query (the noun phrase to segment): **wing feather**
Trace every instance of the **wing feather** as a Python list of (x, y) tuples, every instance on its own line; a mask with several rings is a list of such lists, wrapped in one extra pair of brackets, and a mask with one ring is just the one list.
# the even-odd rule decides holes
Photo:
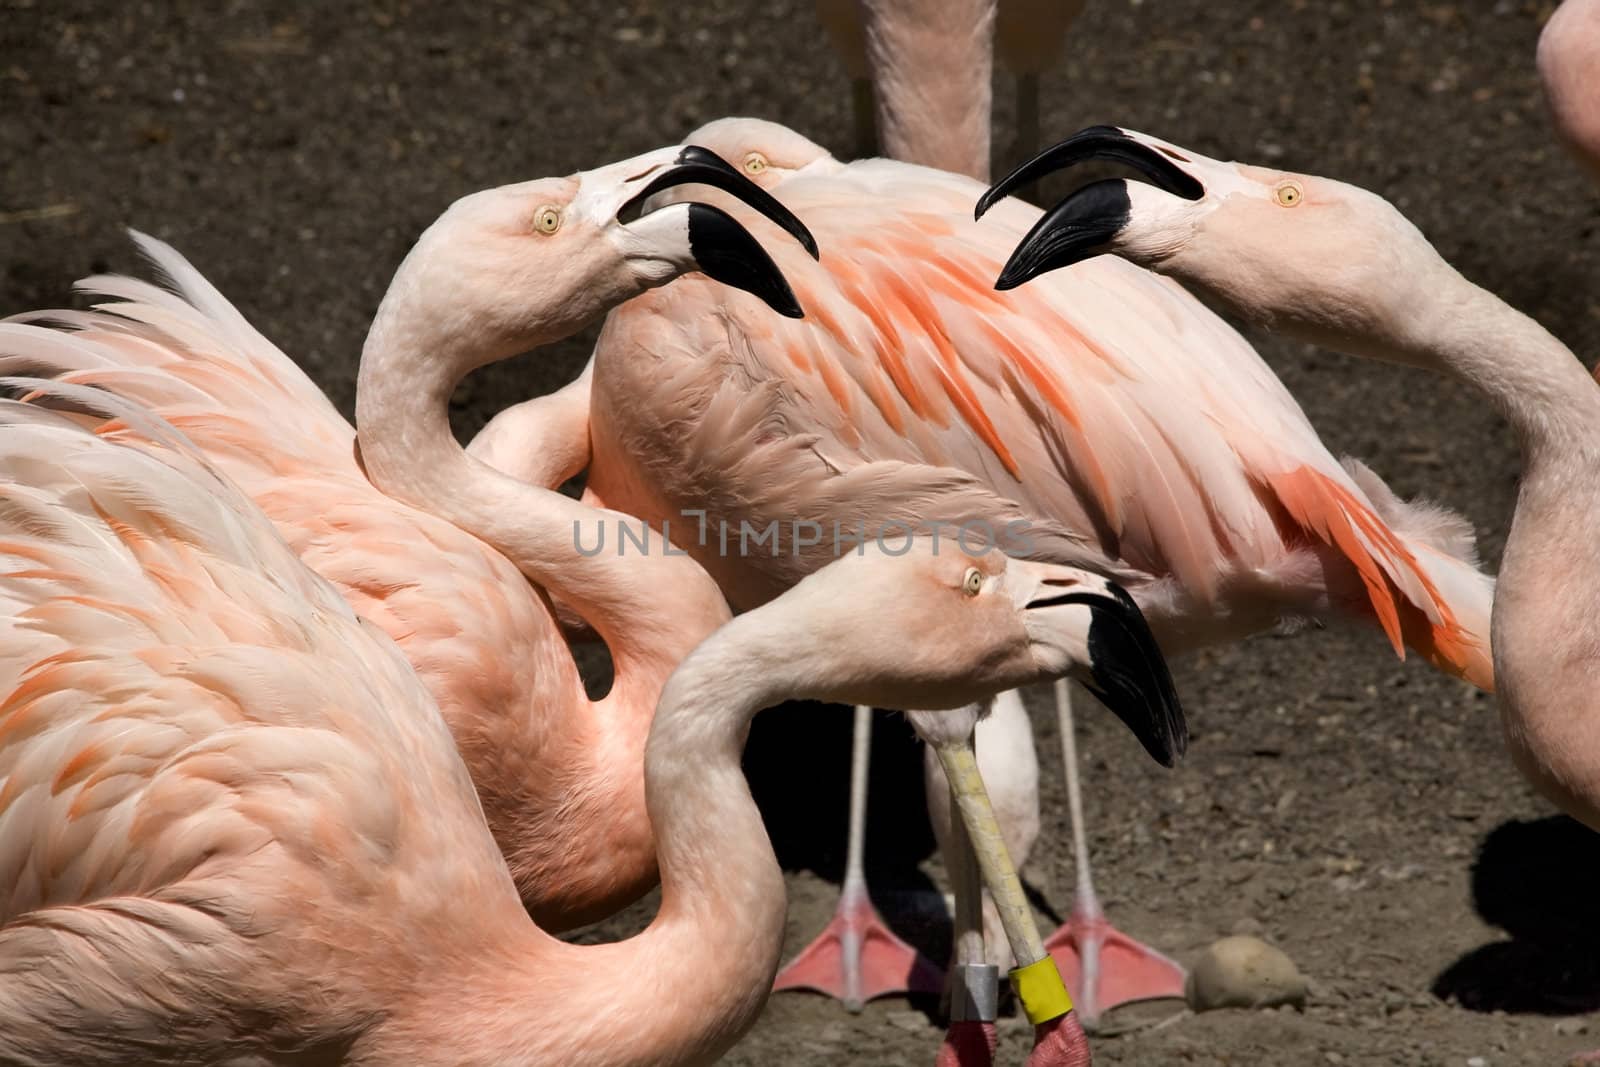
[[(823, 254), (817, 263), (776, 237), (768, 244), (807, 313), (804, 320), (776, 320), (757, 301), (696, 277), (655, 290), (614, 311), (596, 350), (602, 408), (624, 391), (651, 398), (630, 403), (629, 453), (655, 453), (644, 465), (661, 499), (633, 501), (623, 476), (613, 486), (603, 465), (619, 458), (597, 448), (596, 489), (615, 506), (668, 512), (677, 501), (716, 500), (731, 520), (752, 482), (733, 491), (714, 482), (718, 462), (747, 478), (780, 478), (762, 512), (782, 515), (787, 504), (821, 505), (805, 486), (891, 463), (911, 494), (941, 481), (918, 470), (957, 472), (983, 488), (1000, 511), (1073, 534), (1060, 542), (1076, 563), (1136, 576), (1135, 585), (1163, 591), (1147, 599), (1182, 615), (1261, 613), (1261, 605), (1230, 604), (1229, 597), (1277, 596), (1280, 607), (1333, 597), (1302, 558), (1312, 550), (1346, 560), (1378, 622), (1394, 641), (1426, 624), (1442, 643), (1486, 647), (1487, 623), (1474, 596), (1458, 612), (1381, 510), (1326, 448), (1292, 397), (1245, 340), (1175, 284), (1108, 256), (1078, 265), (1011, 292), (994, 292), (992, 280), (1039, 212), (1011, 199), (975, 223), (969, 213), (982, 188), (968, 178), (877, 159), (795, 174), (773, 191), (814, 230)], [(751, 448), (750, 427), (760, 422), (810, 442), (786, 452)], [(720, 202), (757, 233), (770, 224), (730, 199)], [(717, 391), (733, 366), (743, 380), (731, 394)], [(747, 560), (747, 568), (781, 572), (787, 565)], [(894, 493), (879, 489), (876, 500), (890, 506)], [(739, 404), (759, 414), (738, 418)]]

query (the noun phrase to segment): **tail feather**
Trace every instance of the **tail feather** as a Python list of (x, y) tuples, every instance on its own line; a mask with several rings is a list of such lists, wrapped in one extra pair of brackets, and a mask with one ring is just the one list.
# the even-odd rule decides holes
[(1489, 617), (1493, 591), (1492, 579), (1478, 571), (1469, 528), (1458, 516), (1433, 505), (1401, 501), (1370, 471), (1358, 465), (1350, 471), (1355, 488), (1307, 466), (1266, 479), (1290, 518), (1308, 534), (1339, 551), (1356, 568), (1374, 615), (1401, 659), (1409, 647), (1446, 672), (1492, 692), (1494, 682), (1489, 640)]

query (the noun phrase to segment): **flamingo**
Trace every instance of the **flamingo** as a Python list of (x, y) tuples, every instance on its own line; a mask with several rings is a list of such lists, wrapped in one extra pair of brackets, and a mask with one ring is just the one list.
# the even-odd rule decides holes
[(1547, 99), (1563, 139), (1573, 153), (1595, 178), (1600, 179), (1600, 0), (1565, 0), (1546, 24), (1539, 38), (1537, 61)]
[[(557, 940), (529, 920), (444, 719), (402, 651), (299, 560), (268, 518), (172, 428), (130, 403), (86, 387), (14, 377), (3, 384), (33, 391), (32, 403), (0, 400), (0, 610), (6, 619), (0, 658), (0, 885), (0, 1060), (17, 1065), (242, 1064), (588, 1065), (606, 1067), (710, 1063), (755, 1021), (777, 963), (784, 928), (784, 881), (738, 763), (752, 715), (792, 695), (931, 707), (1067, 672), (1157, 671), (1133, 680), (1161, 716), (1175, 705), (1152, 638), (1126, 594), (1085, 571), (914, 545), (901, 555), (851, 555), (712, 634), (667, 679), (644, 752), (647, 806), (658, 844), (663, 891), (659, 913), (644, 932), (621, 943), (582, 947)], [(639, 266), (613, 251), (578, 272), (613, 295), (641, 285)], [(425, 242), (400, 270), (414, 282), (436, 281)], [(1110, 660), (1102, 629), (1134, 643), (1135, 661)], [(528, 208), (521, 193), (496, 208)]]
[[(1543, 795), (1591, 829), (1600, 830), (1600, 717), (1593, 713), (1600, 666), (1595, 605), (1600, 596), (1600, 551), (1592, 532), (1600, 516), (1600, 390), (1571, 350), (1538, 323), (1459, 274), (1397, 208), (1371, 191), (1329, 178), (1213, 159), (1136, 131), (1101, 126), (1086, 130), (1042, 154), (996, 185), (980, 204), (980, 212), (1013, 185), (1088, 159), (1111, 157), (1136, 166), (1155, 183), (1109, 179), (1078, 190), (1047, 214), (1016, 248), (997, 283), (1008, 288), (1103, 252), (1146, 265), (1211, 295), (1239, 313), (1292, 337), (1358, 355), (1435, 370), (1475, 387), (1509, 420), (1525, 462), (1501, 562), (1492, 617), (1493, 656), (1502, 729), (1513, 763)], [(1600, 1063), (1599, 1052), (1572, 1061)]]
[(1502, 720), (1509, 749), (1518, 767), (1545, 796), (1591, 828), (1600, 829), (1600, 728), (1580, 712), (1600, 663), (1590, 650), (1595, 630), (1584, 575), (1600, 572), (1600, 555), (1577, 530), (1600, 504), (1590, 473), (1600, 441), (1600, 391), (1571, 351), (1537, 323), (1459, 275), (1395, 207), (1367, 190), (1328, 178), (1216, 160), (1135, 131), (1096, 126), (1057, 145), (997, 184), (985, 207), (1014, 181), (1109, 156), (1134, 165), (1156, 179), (1156, 186), (1123, 179), (1097, 182), (1064, 199), (1017, 247), (997, 283), (1009, 287), (1101, 252), (1113, 253), (1175, 277), (1290, 336), (1361, 355), (1434, 369), (1474, 385), (1506, 416), (1517, 435), (1525, 466), (1499, 573), (1493, 618), (1493, 655)]
[[(616, 310), (602, 331), (592, 375), (590, 487), (606, 504), (680, 529), (686, 510), (699, 515), (710, 535), (683, 545), (711, 572), (737, 609), (761, 603), (827, 560), (836, 546), (797, 535), (859, 524), (1025, 524), (1028, 554), (1099, 570), (1130, 586), (1169, 654), (1269, 628), (1288, 616), (1349, 616), (1379, 625), (1399, 653), (1409, 646), (1443, 668), (1487, 687), (1491, 682), (1486, 636), (1492, 586), (1471, 561), (1470, 541), (1435, 510), (1401, 503), (1370, 470), (1329, 456), (1293, 399), (1243, 340), (1178, 286), (1112, 259), (1087, 265), (1027, 294), (993, 295), (988, 281), (1038, 212), (1012, 200), (979, 225), (969, 211), (983, 187), (967, 178), (890, 161), (839, 162), (795, 132), (756, 120), (724, 120), (696, 132), (696, 140), (743, 167), (826, 237), (820, 265), (775, 252), (809, 312), (803, 324), (752, 318), (753, 306), (688, 280)], [(753, 551), (722, 550), (718, 531), (769, 528), (777, 522), (785, 540)], [(1083, 950), (1079, 997), (1090, 1003), (1110, 961)], [(1078, 901), (1084, 941), (1111, 940), (1092, 899)], [(1037, 950), (1006, 931), (1018, 961)]]
[[(618, 291), (584, 286), (585, 247), (626, 255), (630, 271), (600, 277), (645, 286), (694, 268), (752, 288), (785, 313), (798, 313), (785, 283), (747, 236), (706, 206), (622, 224), (616, 213), (642, 192), (681, 182), (715, 182), (752, 198), (805, 241), (804, 227), (719, 159), (700, 149), (673, 147), (564, 179), (511, 187), (464, 199), (429, 233), (430, 256), (398, 276), (363, 358), (361, 400), (366, 414), (359, 457), (354, 430), (299, 368), (262, 336), (184, 259), (162, 243), (136, 235), (137, 242), (182, 295), (125, 277), (94, 277), (79, 286), (110, 300), (97, 311), (48, 311), (22, 317), (68, 327), (66, 331), (20, 322), (0, 323), (0, 366), (111, 388), (171, 420), (267, 513), (303, 559), (400, 644), (442, 710), (476, 782), (485, 813), (530, 913), (546, 929), (561, 930), (604, 917), (649, 890), (657, 876), (641, 774), (643, 745), (661, 685), (682, 657), (729, 616), (723, 597), (697, 566), (677, 556), (579, 552), (571, 522), (597, 523), (617, 538), (624, 517), (586, 509), (546, 527), (540, 555), (531, 556), (517, 507), (547, 507), (538, 492), (507, 490), (486, 468), (465, 462), (448, 430), (444, 378), (530, 347), (521, 316), (528, 298), (542, 294), (582, 322)], [(576, 607), (611, 646), (617, 678), (606, 697), (591, 702), (554, 624), (547, 592)], [(401, 329), (438, 344), (424, 359), (394, 338)], [(563, 440), (558, 396), (551, 401), (549, 441)], [(549, 246), (548, 259), (510, 256), (522, 245)], [(501, 317), (464, 318), (485, 303)], [(537, 485), (554, 486), (565, 475), (540, 473)], [(541, 459), (559, 468), (564, 456), (554, 447)], [(526, 295), (496, 304), (490, 290)], [(450, 249), (450, 234), (479, 242)]]

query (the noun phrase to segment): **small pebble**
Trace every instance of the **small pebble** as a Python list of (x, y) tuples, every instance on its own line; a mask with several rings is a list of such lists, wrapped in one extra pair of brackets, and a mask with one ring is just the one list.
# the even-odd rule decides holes
[(1573, 1036), (1586, 1033), (1588, 1029), (1587, 1021), (1581, 1018), (1568, 1018), (1557, 1021), (1554, 1025), (1554, 1029), (1557, 1034), (1563, 1036)]
[(1217, 941), (1207, 948), (1191, 970), (1186, 989), (1186, 998), (1191, 1008), (1197, 1012), (1225, 1008), (1255, 1008), (1285, 1005), (1304, 1006), (1309, 986), (1292, 961), (1280, 950), (1252, 936), (1230, 936)]

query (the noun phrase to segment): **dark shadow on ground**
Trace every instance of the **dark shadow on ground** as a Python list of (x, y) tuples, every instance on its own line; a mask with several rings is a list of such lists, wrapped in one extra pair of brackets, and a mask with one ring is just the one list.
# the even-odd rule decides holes
[[(781, 865), (787, 870), (808, 870), (837, 885), (843, 878), (846, 851), (853, 710), (847, 707), (794, 701), (763, 713), (754, 720), (743, 764)], [(928, 820), (922, 774), (922, 745), (902, 715), (879, 711), (874, 713), (864, 863), (875, 904), (893, 930), (937, 962), (947, 958), (950, 934), (945, 916), (927, 910), (937, 889), (917, 865), (933, 853), (936, 845)]]
[[(783, 868), (807, 869), (835, 883), (842, 879), (845, 857), (853, 709), (840, 706), (795, 701), (762, 713), (753, 723), (743, 765)], [(924, 794), (921, 745), (903, 716), (876, 711), (873, 727), (865, 860), (869, 881), (886, 890), (930, 886), (916, 865), (932, 854), (935, 844), (928, 822)]]
[(1483, 920), (1504, 930), (1510, 939), (1485, 945), (1460, 958), (1436, 978), (1432, 992), (1473, 1011), (1566, 1015), (1600, 1011), (1600, 923), (1597, 919), (1597, 889), (1600, 885), (1600, 836), (1563, 815), (1539, 820), (1505, 822), (1485, 838), (1471, 872), (1474, 906)]

